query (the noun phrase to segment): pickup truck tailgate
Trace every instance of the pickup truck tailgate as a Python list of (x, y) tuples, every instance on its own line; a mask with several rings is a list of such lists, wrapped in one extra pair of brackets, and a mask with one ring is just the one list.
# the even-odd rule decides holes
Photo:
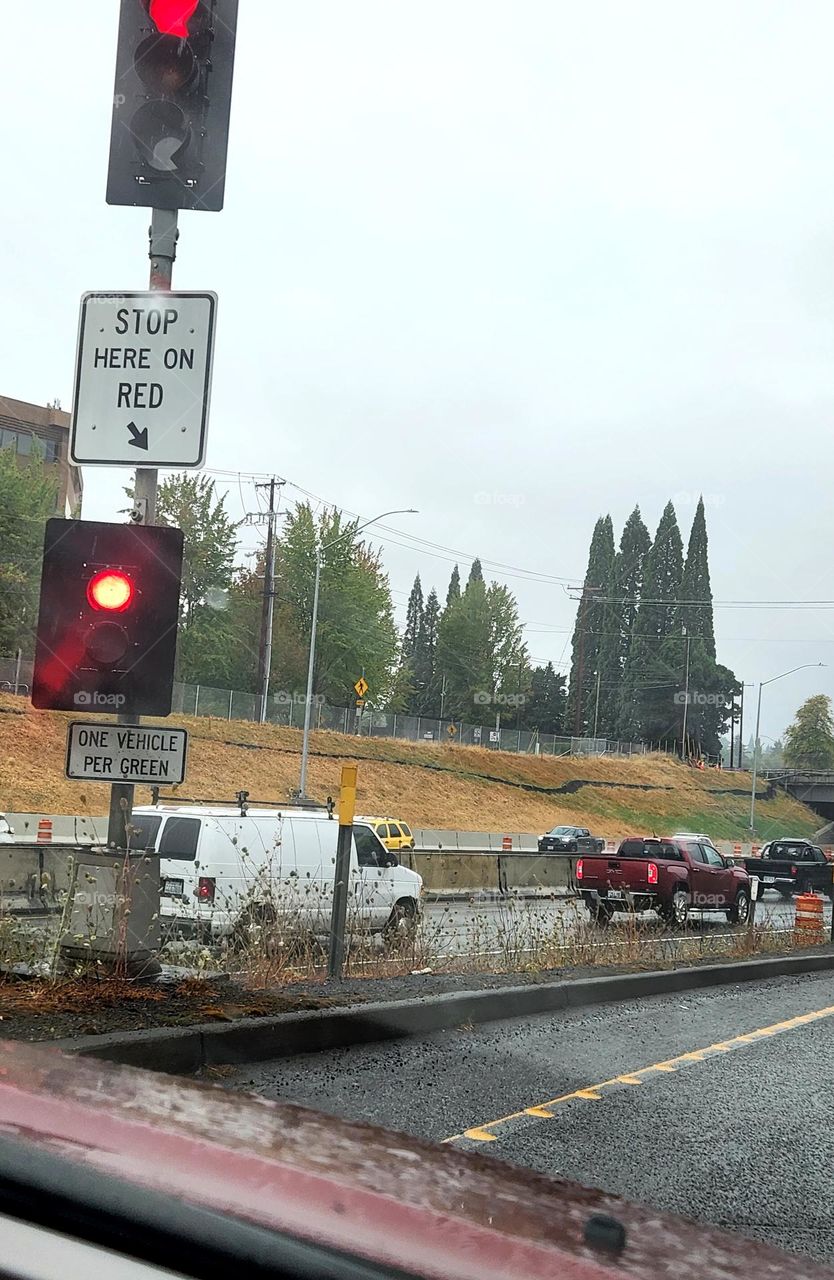
[(632, 891), (644, 891), (649, 888), (648, 871), (649, 859), (621, 858), (614, 855), (606, 857), (596, 856), (582, 858), (581, 888), (590, 890), (621, 889)]

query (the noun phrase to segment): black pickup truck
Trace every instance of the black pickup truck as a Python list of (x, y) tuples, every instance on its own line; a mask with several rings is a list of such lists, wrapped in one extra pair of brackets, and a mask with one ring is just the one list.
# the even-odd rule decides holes
[(774, 888), (787, 900), (794, 894), (815, 890), (826, 894), (834, 900), (834, 864), (829, 862), (819, 847), (804, 839), (782, 839), (769, 842), (761, 849), (759, 857), (742, 859), (749, 875), (758, 877), (757, 899), (761, 898), (766, 889)]
[(590, 855), (605, 852), (606, 844), (604, 839), (592, 836), (588, 829), (565, 825), (560, 825), (538, 838), (538, 852), (566, 853), (571, 852), (579, 852)]

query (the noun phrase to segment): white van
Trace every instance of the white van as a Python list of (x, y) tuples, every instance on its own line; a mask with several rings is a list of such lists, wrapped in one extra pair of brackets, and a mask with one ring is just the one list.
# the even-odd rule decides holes
[[(299, 931), (323, 935), (329, 932), (333, 893), (338, 824), (325, 810), (288, 807), (283, 810), (161, 805), (138, 807), (133, 814), (134, 846), (155, 849), (160, 858), (162, 921), (203, 939), (216, 939), (230, 935), (236, 927), (268, 915)], [(361, 932), (406, 931), (416, 923), (421, 907), (422, 877), (399, 864), (398, 856), (386, 849), (369, 824), (359, 819), (353, 828), (348, 897), (348, 928)]]

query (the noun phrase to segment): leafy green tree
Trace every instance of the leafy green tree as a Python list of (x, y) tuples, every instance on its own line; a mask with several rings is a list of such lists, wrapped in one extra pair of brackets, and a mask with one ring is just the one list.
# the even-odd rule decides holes
[(32, 657), (34, 627), (36, 622), (46, 520), (55, 515), (58, 491), (57, 481), (47, 474), (40, 456), (36, 454), (20, 465), (11, 449), (0, 449), (0, 654), (14, 654), (19, 646), (27, 657)]
[(463, 719), (482, 718), (487, 707), (492, 708), (494, 696), (512, 681), (512, 675), (520, 665), (526, 666), (527, 658), (515, 599), (507, 588), (495, 583), (487, 588), (481, 575), (471, 574), (463, 595), (444, 610), (438, 629), (437, 654), (438, 677), (446, 676), (445, 713), (451, 717)]
[(536, 729), (543, 734), (561, 735), (565, 733), (565, 720), (567, 709), (567, 694), (565, 677), (556, 673), (552, 663), (548, 662), (545, 666), (538, 666), (533, 669), (530, 676), (530, 690), (523, 714), (523, 728), (528, 729)]
[(309, 504), (299, 504), (287, 519), (276, 549), (276, 588), (280, 607), (276, 609), (276, 630), (273, 642), (273, 689), (304, 690), (306, 683), (306, 657), (309, 647), (317, 545), (323, 549), (316, 647), (314, 691), (335, 705), (344, 705), (353, 698), (353, 685), (363, 671), (370, 687), (369, 700), (375, 705), (386, 705), (395, 685), (398, 644), (388, 580), (378, 554), (357, 536), (357, 521), (345, 522), (340, 512), (324, 512), (316, 519)]
[(785, 731), (784, 762), (791, 768), (805, 770), (829, 770), (834, 768), (834, 722), (831, 700), (827, 695), (819, 694), (809, 698), (800, 706), (793, 721)]
[(234, 580), (234, 562), (238, 546), (237, 525), (225, 509), (225, 495), (218, 497), (213, 479), (199, 474), (183, 473), (167, 477), (159, 487), (157, 499), (157, 523), (182, 529), (185, 536), (177, 667), (179, 678), (187, 682), (223, 687), (224, 681), (236, 668), (233, 651), (238, 640), (234, 619), (229, 615), (227, 594)]

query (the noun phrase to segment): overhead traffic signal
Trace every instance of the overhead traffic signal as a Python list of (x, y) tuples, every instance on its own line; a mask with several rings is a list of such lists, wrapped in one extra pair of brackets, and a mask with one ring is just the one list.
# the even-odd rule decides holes
[(236, 34), (238, 0), (121, 0), (121, 7), (107, 199), (112, 204), (218, 211), (223, 207)]
[(54, 519), (47, 522), (31, 702), (38, 708), (103, 713), (167, 715), (171, 709), (183, 551), (183, 531), (167, 527), (122, 525)]

